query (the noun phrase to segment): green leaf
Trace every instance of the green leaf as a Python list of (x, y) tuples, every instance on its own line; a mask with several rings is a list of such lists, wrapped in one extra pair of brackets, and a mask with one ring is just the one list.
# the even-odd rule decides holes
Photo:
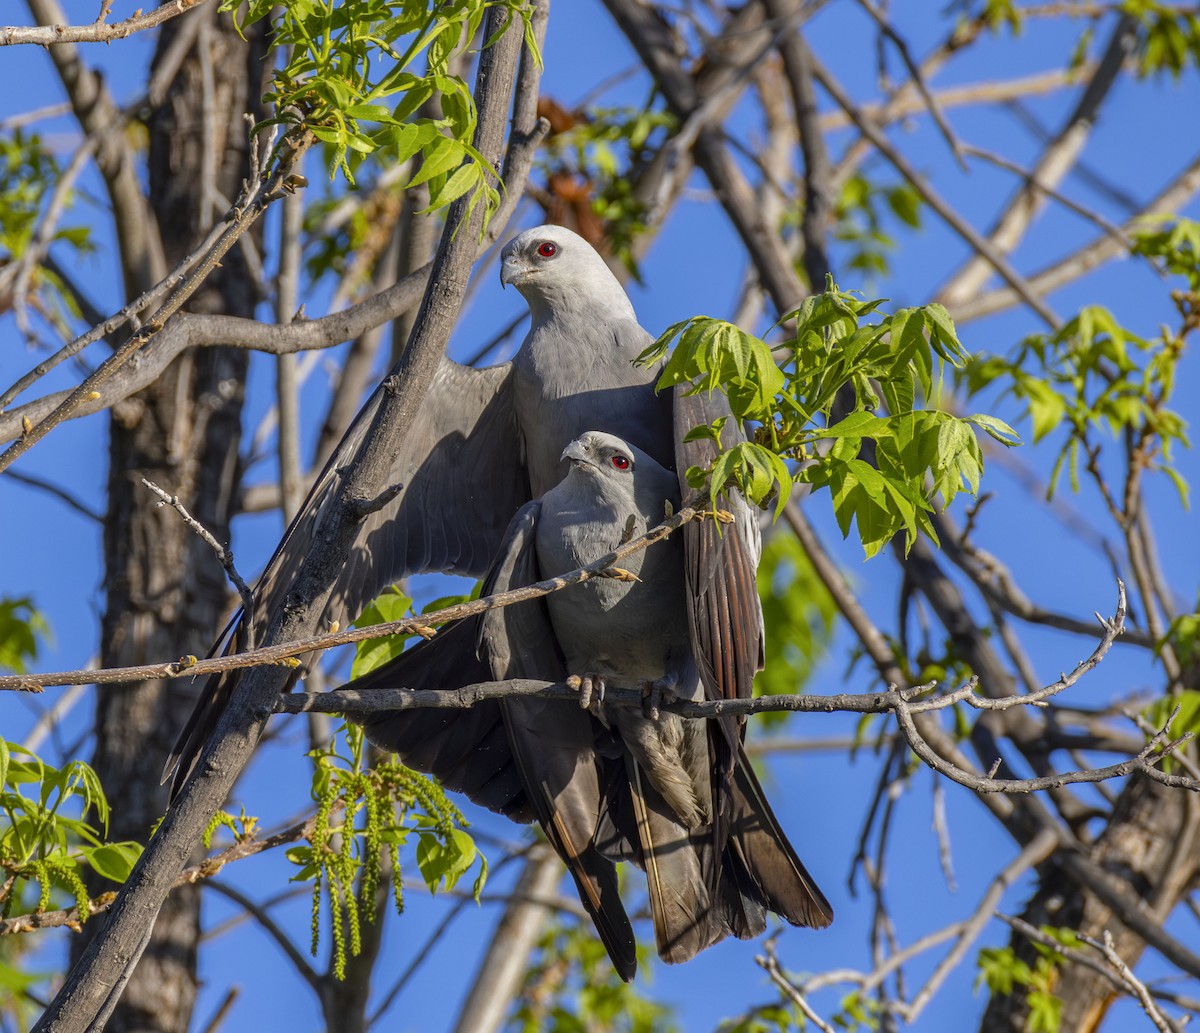
[[(355, 679), (373, 671), (400, 655), (411, 635), (393, 635), (364, 641), (356, 644), (355, 656), (351, 669), (351, 678)], [(390, 586), (367, 606), (352, 626), (362, 628), (401, 620), (410, 615), (412, 599), (394, 586)]]
[(123, 842), (103, 845), (82, 850), (83, 855), (92, 869), (102, 876), (120, 884), (125, 882), (142, 852), (142, 845), (132, 842)]
[(991, 438), (1008, 447), (1018, 446), (1022, 443), (1020, 437), (1013, 428), (1003, 421), (995, 417), (985, 414), (974, 414), (966, 418), (966, 421), (983, 429)]

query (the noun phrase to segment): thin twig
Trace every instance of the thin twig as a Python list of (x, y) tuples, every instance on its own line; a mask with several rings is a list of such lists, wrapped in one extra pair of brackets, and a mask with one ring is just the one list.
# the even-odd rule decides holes
[(608, 576), (607, 571), (629, 556), (665, 538), (691, 520), (705, 517), (707, 510), (695, 507), (684, 507), (655, 527), (587, 567), (522, 588), (459, 604), (431, 613), (363, 628), (345, 630), (268, 647), (201, 660), (189, 656), (174, 662), (113, 669), (56, 673), (0, 676), (0, 689), (35, 691), (50, 685), (85, 684), (105, 684), (195, 676), (268, 664), (294, 665), (293, 658), (308, 652), (391, 635), (428, 633), (432, 626), (472, 616), (500, 607), (540, 597), (592, 578)]
[(212, 549), (241, 598), (243, 607), (249, 609), (253, 607), (254, 599), (252, 591), (235, 567), (232, 550), (222, 546), (207, 528), (192, 516), (177, 495), (169, 493), (143, 476), (142, 483), (161, 499), (161, 504), (173, 506), (187, 525), (191, 529)]
[(810, 1021), (824, 1033), (835, 1033), (834, 1027), (819, 1017), (805, 998), (780, 969), (775, 951), (775, 937), (771, 937), (764, 944), (765, 954), (755, 956), (755, 962), (767, 972), (772, 981), (803, 1014)]

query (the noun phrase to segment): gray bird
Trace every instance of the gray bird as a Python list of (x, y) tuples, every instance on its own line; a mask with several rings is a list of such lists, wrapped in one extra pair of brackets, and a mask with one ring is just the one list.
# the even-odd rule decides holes
[[(557, 702), (525, 699), (475, 706), (465, 722), (449, 712), (376, 713), (356, 718), (371, 741), (484, 805), (520, 821), (538, 820), (566, 864), (619, 974), (628, 981), (636, 971), (635, 940), (617, 890), (614, 862), (627, 859), (646, 871), (658, 952), (668, 962), (682, 962), (731, 933), (745, 939), (764, 931), (766, 909), (797, 925), (824, 927), (833, 913), (778, 826), (736, 736), (731, 741), (723, 725), (597, 702), (592, 713)], [(684, 699), (704, 696), (690, 646), (682, 543), (673, 537), (632, 555), (624, 564), (633, 579), (598, 578), (461, 623), (344, 688), (365, 689), (461, 685), (506, 677), (560, 680), (567, 672), (590, 682), (630, 688), (663, 683)], [(679, 506), (677, 478), (648, 455), (610, 434), (587, 432), (562, 451), (570, 466), (566, 478), (515, 516), (484, 592), (502, 591), (593, 563)], [(734, 757), (727, 778), (718, 758), (728, 751)]]
[[(663, 466), (679, 471), (710, 461), (714, 446), (709, 441), (682, 442), (687, 430), (727, 413), (720, 395), (687, 395), (680, 389), (657, 396), (652, 387), (657, 374), (632, 362), (654, 338), (639, 325), (627, 295), (600, 256), (584, 239), (563, 227), (543, 226), (520, 233), (502, 249), (501, 282), (514, 285), (528, 302), (532, 319), (528, 334), (512, 362), (484, 369), (468, 368), (443, 357), (427, 397), (395, 459), (389, 481), (405, 488), (389, 505), (364, 519), (358, 543), (325, 599), (325, 619), (346, 624), (387, 585), (413, 573), (438, 571), (481, 577), (497, 553), (512, 515), (525, 503), (548, 492), (565, 475), (564, 448), (588, 429), (616, 433), (635, 441)], [(738, 521), (723, 533), (709, 520), (685, 528), (686, 603), (695, 660), (708, 698), (747, 697), (762, 660), (762, 619), (755, 579), (760, 544), (754, 514), (736, 497), (728, 502)], [(257, 584), (253, 610), (236, 614), (213, 652), (256, 645), (285, 600), (302, 560), (313, 546), (321, 513), (339, 499), (343, 470), (359, 451), (382, 395), (373, 394), (318, 478)], [(193, 768), (241, 674), (210, 677), (166, 764), (164, 779), (174, 772), (173, 797)], [(726, 749), (714, 761), (727, 777), (732, 769), (734, 752)], [(728, 722), (727, 733), (734, 739), (737, 722)]]

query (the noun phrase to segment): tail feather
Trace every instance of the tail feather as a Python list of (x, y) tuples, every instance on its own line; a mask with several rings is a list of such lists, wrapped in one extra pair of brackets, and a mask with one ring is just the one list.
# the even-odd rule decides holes
[(685, 962), (702, 950), (728, 935), (731, 930), (719, 901), (715, 901), (709, 889), (718, 877), (710, 827), (685, 828), (632, 758), (626, 757), (633, 812), (648, 884), (657, 951), (662, 959), (672, 964)]
[(760, 892), (763, 904), (793, 925), (815, 928), (825, 928), (833, 921), (833, 909), (789, 843), (769, 805), (744, 750), (739, 750), (732, 788), (732, 807), (729, 844)]

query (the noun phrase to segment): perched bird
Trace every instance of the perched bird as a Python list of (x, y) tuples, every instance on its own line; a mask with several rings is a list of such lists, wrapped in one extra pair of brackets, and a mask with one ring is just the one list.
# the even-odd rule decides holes
[[(630, 299), (600, 256), (584, 239), (563, 227), (541, 226), (516, 235), (502, 250), (501, 282), (515, 286), (529, 304), (532, 325), (512, 362), (484, 369), (469, 368), (444, 358), (410, 432), (398, 448), (389, 482), (404, 486), (393, 502), (364, 519), (358, 542), (325, 600), (325, 620), (347, 624), (387, 585), (410, 574), (436, 570), (480, 577), (497, 554), (512, 516), (525, 503), (548, 492), (565, 475), (564, 448), (588, 429), (616, 433), (633, 440), (665, 468), (681, 471), (709, 460), (712, 442), (681, 440), (692, 427), (724, 414), (721, 395), (688, 395), (680, 389), (657, 396), (652, 386), (658, 372), (633, 363), (654, 338), (638, 324)], [(686, 601), (694, 655), (708, 698), (747, 696), (762, 661), (762, 618), (754, 579), (760, 545), (754, 514), (736, 497), (727, 504), (737, 517), (734, 527), (721, 532), (709, 521), (689, 524), (684, 530)], [(375, 391), (318, 478), (257, 583), (253, 609), (236, 615), (213, 652), (259, 644), (271, 620), (282, 608), (303, 559), (316, 544), (321, 515), (338, 501), (345, 467), (357, 456), (382, 395)], [(163, 780), (174, 772), (173, 797), (187, 778), (241, 676), (237, 671), (209, 678), (167, 763)], [(732, 771), (734, 752), (726, 749), (715, 763), (728, 775)]]
[[(476, 705), (464, 721), (456, 712), (405, 711), (354, 716), (371, 741), (486, 806), (521, 821), (538, 820), (575, 879), (576, 885), (619, 974), (628, 981), (636, 971), (635, 942), (617, 891), (614, 862), (627, 859), (646, 870), (658, 952), (667, 962), (682, 962), (729, 934), (747, 938), (763, 932), (768, 909), (796, 925), (824, 927), (833, 911), (780, 830), (742, 749), (739, 731), (717, 721), (690, 720), (665, 712), (653, 718), (639, 708), (604, 703), (601, 690), (591, 712), (553, 701), (525, 699)], [(699, 701), (705, 695), (693, 657), (685, 592), (683, 543), (673, 537), (629, 556), (621, 578), (597, 578), (460, 623), (343, 689), (444, 687), (517, 677), (559, 680), (568, 673), (595, 687), (666, 688), (675, 696)], [(589, 431), (570, 443), (561, 455), (570, 465), (565, 479), (517, 512), (484, 592), (502, 591), (594, 563), (634, 535), (642, 534), (680, 504), (677, 477), (647, 454), (610, 434)]]

